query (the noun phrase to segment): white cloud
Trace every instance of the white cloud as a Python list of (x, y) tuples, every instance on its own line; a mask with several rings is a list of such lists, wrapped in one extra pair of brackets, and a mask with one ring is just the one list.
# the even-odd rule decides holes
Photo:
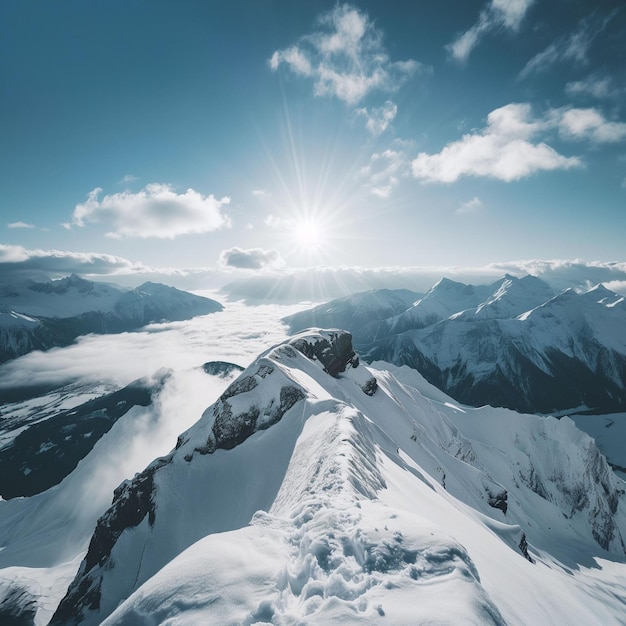
[(469, 201), (463, 203), (457, 208), (456, 213), (461, 214), (465, 214), (474, 213), (479, 210), (483, 207), (483, 202), (477, 197), (475, 197)]
[(406, 153), (401, 147), (403, 142), (394, 142), (394, 148), (390, 148), (382, 152), (372, 154), (370, 160), (369, 164), (361, 168), (360, 175), (367, 179), (367, 187), (372, 194), (382, 198), (388, 198), (401, 179), (410, 174), (410, 164), (409, 159)]
[(120, 184), (131, 184), (138, 181), (139, 179), (140, 178), (136, 176), (131, 174), (127, 174), (120, 180)]
[[(185, 370), (198, 367), (209, 360), (223, 360), (246, 367), (263, 351), (286, 338), (286, 327), (280, 322), (280, 318), (303, 308), (269, 305), (250, 307), (238, 302), (225, 302), (224, 311), (186, 321), (152, 325), (138, 332), (107, 335), (92, 335), (81, 337), (71, 346), (46, 352), (32, 352), (20, 358), (0, 365), (0, 388), (5, 389), (23, 385), (60, 384), (75, 380), (86, 380), (110, 382), (124, 385), (140, 377), (153, 375), (160, 367), (171, 368), (182, 374)], [(210, 385), (212, 380), (202, 373), (198, 382)], [(208, 297), (220, 299), (214, 292), (202, 292)], [(199, 412), (208, 406), (208, 401)]]
[(549, 122), (533, 119), (530, 105), (513, 103), (492, 111), (487, 118), (487, 126), (481, 131), (465, 135), (459, 140), (451, 143), (444, 147), (441, 152), (434, 154), (420, 153), (412, 163), (412, 170), (415, 177), (426, 182), (452, 183), (465, 176), (489, 177), (509, 182), (526, 177), (538, 171), (544, 171), (579, 167), (583, 164), (578, 157), (565, 157), (544, 142), (534, 143), (529, 140), (540, 131), (548, 127)]
[(583, 80), (577, 81), (572, 81), (567, 83), (565, 89), (566, 93), (571, 96), (588, 95), (598, 99), (604, 99), (613, 96), (616, 92), (610, 77), (601, 77), (595, 74)]
[(518, 31), (524, 16), (535, 0), (491, 0), (482, 10), (476, 23), (446, 47), (450, 55), (459, 62), (466, 62), (469, 56), (485, 34), (503, 27), (513, 31)]
[(371, 134), (375, 136), (379, 135), (386, 130), (397, 114), (397, 105), (388, 99), (381, 107), (374, 108), (368, 111), (367, 107), (355, 110), (356, 114), (366, 118), (366, 127)]
[(559, 125), (559, 131), (563, 137), (576, 140), (587, 140), (596, 143), (614, 143), (626, 139), (626, 123), (609, 121), (597, 109), (591, 108), (579, 109), (572, 109), (564, 110)]
[(185, 234), (210, 232), (230, 225), (230, 220), (220, 210), (231, 201), (227, 196), (219, 200), (212, 195), (204, 196), (191, 188), (179, 195), (167, 184), (153, 183), (136, 193), (126, 191), (105, 196), (100, 199), (102, 188), (97, 188), (90, 192), (86, 202), (76, 205), (72, 218), (74, 225), (82, 227), (89, 223), (100, 223), (111, 229), (106, 235), (115, 238), (131, 237), (146, 238), (173, 238)]
[(274, 229), (279, 228), (283, 226), (286, 221), (280, 217), (273, 214), (269, 214), (264, 220), (264, 224), (270, 228)]
[(82, 253), (54, 250), (27, 249), (20, 246), (0, 244), (0, 276), (5, 276), (14, 272), (37, 272), (54, 275), (64, 275), (72, 273), (86, 274), (90, 275), (95, 274), (107, 275), (122, 272), (126, 273), (149, 272), (150, 268), (138, 263), (134, 263), (125, 258), (106, 254), (94, 253)]
[(333, 96), (350, 105), (356, 104), (372, 91), (394, 92), (416, 71), (425, 69), (421, 64), (413, 60), (401, 61), (392, 61), (382, 43), (382, 34), (377, 30), (367, 14), (348, 4), (342, 4), (319, 17), (320, 30), (301, 37), (295, 45), (274, 52), (269, 62), (271, 68), (276, 71), (283, 63), (297, 75), (313, 79), (315, 96)]
[(268, 190), (264, 189), (254, 189), (256, 190), (252, 190), (252, 195), (255, 197), (265, 199), (271, 198), (272, 195)]
[(260, 248), (244, 249), (234, 247), (230, 249), (222, 251), (219, 258), (219, 265), (222, 267), (230, 267), (242, 269), (276, 269), (284, 266), (284, 261), (279, 252), (273, 249), (269, 250), (264, 250)]
[(32, 229), (36, 227), (32, 224), (23, 222), (24, 221), (18, 221), (16, 222), (9, 223), (8, 222), (7, 227), (11, 229)]
[(611, 263), (607, 262), (589, 262), (582, 260), (521, 260), (473, 267), (440, 266), (436, 267), (388, 267), (370, 268), (348, 267), (325, 267), (283, 272), (270, 276), (256, 276), (234, 282), (222, 288), (222, 292), (236, 298), (245, 298), (251, 301), (286, 302), (322, 302), (352, 293), (384, 288), (393, 289), (402, 288), (424, 293), (442, 277), (472, 284), (491, 284), (507, 273), (520, 277), (530, 274), (543, 279), (556, 289), (574, 288), (587, 289), (599, 283), (610, 284), (612, 289), (626, 295), (626, 262)]
[(605, 28), (618, 11), (614, 11), (604, 18), (598, 17), (595, 12), (579, 22), (577, 30), (569, 35), (560, 38), (529, 60), (520, 73), (520, 78), (524, 78), (535, 72), (544, 71), (555, 63), (564, 62), (575, 65), (586, 65), (588, 61), (588, 53), (594, 40)]

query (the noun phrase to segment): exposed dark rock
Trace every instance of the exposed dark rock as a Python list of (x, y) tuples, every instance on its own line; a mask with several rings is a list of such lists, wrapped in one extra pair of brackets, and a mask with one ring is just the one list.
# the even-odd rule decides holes
[(5, 592), (4, 596), (0, 601), (0, 623), (3, 626), (32, 626), (35, 622), (35, 618), (37, 610), (37, 601), (28, 590), (21, 587), (16, 583), (12, 583)]
[(366, 381), (366, 383), (362, 387), (362, 391), (369, 396), (373, 396), (376, 392), (378, 388), (378, 384), (376, 378), (372, 377)]
[(494, 495), (494, 494), (489, 493), (488, 504), (492, 507), (501, 510), (505, 515), (508, 508), (507, 498), (508, 500), (508, 495), (506, 489)]
[(526, 559), (532, 563), (535, 563), (534, 559), (530, 555), (528, 549), (528, 545), (526, 535), (523, 531), (519, 543), (519, 548)]
[(254, 376), (246, 376), (239, 378), (230, 385), (229, 386), (220, 397), (220, 400), (224, 402), (229, 398), (250, 391), (256, 387), (259, 384)]
[(352, 363), (356, 357), (352, 344), (352, 335), (345, 331), (324, 331), (324, 335), (314, 333), (292, 340), (291, 344), (308, 358), (320, 361), (327, 373), (334, 377), (345, 371), (347, 365)]
[(85, 610), (95, 610), (99, 608), (101, 595), (100, 587), (101, 581), (99, 570), (106, 563), (116, 542), (125, 530), (139, 525), (148, 516), (149, 525), (154, 525), (156, 513), (154, 475), (157, 470), (171, 462), (171, 455), (157, 460), (130, 481), (124, 481), (114, 492), (113, 502), (110, 508), (98, 521), (86, 555), (75, 578), (56, 611), (50, 623), (67, 626), (81, 623), (81, 616)]
[(228, 402), (223, 401), (221, 409), (217, 414), (212, 429), (213, 434), (215, 438), (215, 444), (216, 448), (229, 449), (233, 448), (241, 443), (257, 430), (257, 421), (260, 414), (259, 407), (253, 406), (247, 411), (240, 413), (233, 419), (232, 408)]
[(245, 368), (229, 362), (221, 361), (210, 361), (202, 365), (204, 372), (210, 375), (224, 378), (235, 372), (239, 372), (244, 371)]

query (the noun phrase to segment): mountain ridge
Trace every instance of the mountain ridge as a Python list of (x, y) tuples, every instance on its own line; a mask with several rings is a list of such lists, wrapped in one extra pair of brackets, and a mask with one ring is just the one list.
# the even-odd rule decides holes
[(163, 321), (178, 321), (223, 310), (223, 306), (215, 300), (199, 296), (157, 283), (146, 282), (134, 289), (118, 287), (107, 283), (96, 283), (74, 275), (54, 281), (38, 282), (31, 280), (8, 283), (0, 287), (0, 363), (25, 354), (33, 350), (42, 350), (69, 345), (79, 336), (90, 333), (107, 334), (135, 330), (147, 324)]
[[(393, 623), (439, 618), (445, 602), (447, 619), (475, 623), (544, 623), (600, 616), (604, 623), (614, 623), (625, 598), (597, 590), (584, 573), (596, 557), (614, 563), (625, 563), (626, 505), (623, 487), (589, 437), (577, 430), (571, 420), (522, 415), (503, 409), (463, 407), (430, 386), (416, 371), (402, 370), (403, 383), (391, 372), (364, 366), (355, 361), (345, 330), (314, 330), (272, 348), (255, 360), (178, 440), (176, 448), (117, 489), (112, 507), (100, 518), (86, 557), (50, 624), (125, 624), (139, 620), (236, 623), (303, 621), (314, 624), (343, 620), (352, 623), (371, 623), (384, 618)], [(332, 376), (318, 357), (330, 346), (337, 346), (346, 369)], [(548, 600), (542, 592), (546, 584), (561, 591)]]
[(473, 286), (445, 279), (439, 282), (411, 306), (389, 317), (379, 316), (375, 324), (361, 324), (345, 310), (344, 300), (332, 301), (313, 309), (284, 318), (292, 333), (300, 331), (321, 315), (331, 325), (336, 320), (346, 322), (345, 327), (353, 333), (356, 347), (366, 361), (381, 360), (418, 369), (427, 379), (460, 401), (476, 406), (487, 404), (533, 413), (561, 412), (581, 407), (598, 412), (623, 411), (626, 406), (626, 308), (623, 297), (603, 287), (597, 287), (581, 294), (571, 290), (556, 293), (539, 278), (528, 276), (521, 279), (508, 275), (491, 285)]

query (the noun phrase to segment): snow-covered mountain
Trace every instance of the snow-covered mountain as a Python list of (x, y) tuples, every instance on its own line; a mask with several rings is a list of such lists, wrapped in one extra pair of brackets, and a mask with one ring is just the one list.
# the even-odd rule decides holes
[[(570, 289), (558, 294), (540, 279), (530, 276), (519, 279), (508, 275), (490, 286), (474, 286), (443, 279), (405, 310), (385, 318), (386, 305), (371, 315), (379, 321), (366, 323), (346, 315), (344, 298), (285, 319), (293, 332), (299, 332), (321, 314), (329, 325), (336, 320), (346, 322), (345, 327), (353, 332), (356, 346), (367, 361), (382, 360), (416, 368), (432, 383), (460, 401), (477, 406), (487, 404), (531, 412), (544, 413), (577, 409), (601, 412), (623, 411), (626, 406), (626, 303), (624, 298), (600, 285), (581, 295)], [(368, 298), (373, 302), (385, 295), (376, 291)]]
[(91, 333), (105, 334), (134, 330), (152, 322), (186, 320), (192, 317), (222, 310), (222, 305), (214, 300), (181, 291), (165, 285), (147, 282), (134, 289), (125, 289), (109, 284), (92, 282), (73, 275), (56, 281), (40, 282), (30, 280), (0, 284), (0, 362), (23, 355), (32, 350), (67, 345), (80, 335)]
[(347, 332), (317, 330), (303, 333), (263, 354), (250, 365), (179, 439), (175, 449), (117, 488), (111, 507), (98, 521), (86, 555), (51, 624), (328, 624), (332, 623), (567, 624), (621, 624), (626, 610), (626, 500), (623, 482), (615, 476), (591, 439), (578, 430), (570, 419), (545, 418), (488, 407), (477, 409), (460, 406), (410, 368), (378, 364), (369, 368), (357, 361)]
[(40, 493), (61, 482), (91, 450), (100, 438), (110, 430), (117, 420), (135, 407), (148, 407), (161, 390), (171, 372), (164, 369), (149, 378), (139, 379), (121, 389), (110, 392), (66, 408), (57, 404), (49, 410), (23, 411), (8, 408), (9, 417), (4, 417), (0, 422), (0, 496), (6, 500), (20, 496), (30, 496)]

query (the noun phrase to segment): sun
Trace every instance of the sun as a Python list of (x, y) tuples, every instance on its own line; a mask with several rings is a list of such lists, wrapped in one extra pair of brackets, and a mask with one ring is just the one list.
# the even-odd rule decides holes
[(323, 243), (323, 230), (319, 222), (311, 219), (305, 219), (295, 222), (293, 233), (297, 244), (301, 249), (308, 251), (312, 251), (321, 247)]

